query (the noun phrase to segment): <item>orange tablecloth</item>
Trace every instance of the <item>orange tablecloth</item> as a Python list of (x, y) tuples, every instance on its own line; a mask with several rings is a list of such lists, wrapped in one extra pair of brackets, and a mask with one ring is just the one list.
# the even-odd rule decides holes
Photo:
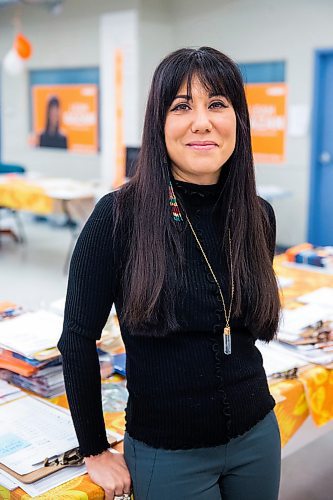
[[(270, 386), (272, 394), (283, 394), (287, 398), (275, 408), (280, 427), (283, 445), (285, 445), (310, 413), (315, 424), (321, 426), (333, 419), (333, 371), (325, 367), (313, 365), (299, 371), (297, 380), (290, 380)], [(292, 309), (303, 305), (296, 301), (297, 297), (325, 286), (333, 287), (333, 275), (317, 272), (314, 268), (313, 272), (299, 268), (286, 266), (285, 254), (274, 258), (274, 270), (279, 277), (290, 278), (294, 281), (292, 286), (283, 289), (281, 293), (282, 306)]]

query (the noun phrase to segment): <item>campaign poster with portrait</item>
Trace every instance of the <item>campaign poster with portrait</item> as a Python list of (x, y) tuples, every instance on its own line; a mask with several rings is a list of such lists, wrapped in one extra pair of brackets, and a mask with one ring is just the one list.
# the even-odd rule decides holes
[(287, 114), (286, 107), (287, 85), (284, 83), (252, 83), (245, 85), (246, 94), (250, 117), (251, 127), (251, 136), (254, 159), (256, 164), (265, 163), (283, 163), (285, 159), (286, 127)]
[(59, 84), (53, 85), (41, 84), (32, 86), (32, 109), (33, 143), (36, 147), (47, 148), (54, 148), (86, 153), (94, 153), (98, 151), (98, 86), (94, 84)]

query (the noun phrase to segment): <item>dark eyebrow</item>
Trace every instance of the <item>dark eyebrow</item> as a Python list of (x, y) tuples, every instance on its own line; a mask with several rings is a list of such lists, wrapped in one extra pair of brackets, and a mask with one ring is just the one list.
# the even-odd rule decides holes
[[(188, 95), (176, 95), (174, 99), (174, 100), (179, 99), (184, 99), (188, 101), (191, 101), (192, 99), (192, 97)], [(220, 94), (214, 92), (209, 94), (209, 98), (216, 97), (227, 97), (223, 94)]]
[(179, 98), (180, 99), (191, 100), (191, 97), (188, 95), (176, 95), (174, 99), (174, 100)]
[(226, 98), (226, 95), (225, 94), (217, 93), (213, 93), (215, 92), (209, 94), (209, 98), (216, 97), (222, 97)]

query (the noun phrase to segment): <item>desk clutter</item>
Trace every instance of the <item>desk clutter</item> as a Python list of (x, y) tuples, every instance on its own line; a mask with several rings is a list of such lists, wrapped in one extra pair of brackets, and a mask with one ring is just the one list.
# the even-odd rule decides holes
[[(11, 490), (19, 487), (33, 497), (40, 495), (53, 488), (85, 473), (86, 469), (78, 452), (78, 445), (69, 411), (57, 405), (50, 403), (50, 399), (65, 392), (61, 358), (57, 345), (62, 329), (64, 299), (51, 304), (50, 310), (26, 311), (21, 307), (11, 302), (0, 302), (0, 484)], [(97, 345), (103, 382), (102, 387), (103, 410), (109, 414), (117, 414), (124, 411), (128, 396), (125, 381), (122, 377), (112, 381), (109, 377), (115, 373), (125, 374), (125, 360), (118, 322), (113, 310)], [(122, 434), (107, 429), (109, 442), (113, 444), (122, 441)], [(36, 398), (33, 394), (44, 398)]]
[(323, 268), (333, 273), (333, 246), (318, 247), (314, 247), (311, 243), (303, 243), (298, 245), (291, 247), (285, 252), (287, 262), (296, 264), (313, 266)]
[[(0, 321), (0, 378), (13, 383), (22, 388), (32, 392), (37, 395), (48, 398), (61, 394), (65, 391), (61, 358), (60, 354), (56, 346), (62, 330), (62, 317), (52, 312), (44, 310), (33, 312), (21, 312), (21, 314), (12, 314), (12, 320)], [(113, 354), (109, 352), (111, 339), (115, 337), (111, 332), (105, 331), (99, 345), (98, 349), (102, 378), (108, 378), (113, 372)], [(106, 345), (106, 351), (103, 350), (103, 340)]]
[(286, 288), (282, 289), (282, 297), (289, 299), (282, 311), (277, 338), (279, 342), (289, 349), (295, 356), (308, 362), (326, 366), (333, 367), (333, 287), (325, 285), (332, 284), (333, 264), (333, 247), (316, 248), (306, 243), (291, 248), (278, 258), (280, 264), (279, 271), (283, 273), (283, 267), (290, 269), (295, 269), (295, 273), (290, 270), (288, 278), (278, 278), (283, 280), (290, 279), (294, 280), (292, 286), (296, 291), (304, 291), (304, 284), (302, 285), (302, 273), (320, 270), (320, 275), (306, 274), (307, 280), (317, 284), (317, 288), (313, 288), (306, 294), (302, 293), (296, 294), (292, 290), (290, 295)]
[[(48, 496), (57, 491), (55, 498), (69, 498), (70, 492), (85, 491), (85, 498), (102, 498), (97, 486), (90, 482), (84, 466), (77, 455), (77, 444), (66, 400), (61, 369), (61, 358), (56, 345), (61, 333), (65, 300), (61, 299), (52, 303), (45, 309), (30, 312), (11, 302), (0, 302), (0, 484), (11, 492), (9, 498), (15, 500), (30, 497), (42, 498), (46, 491)], [(333, 339), (333, 281), (331, 276), (312, 273), (301, 266), (293, 269), (284, 267), (285, 255), (276, 258), (277, 272), (283, 307), (277, 339), (268, 345), (261, 342), (255, 343), (262, 356), (271, 391), (277, 403), (276, 412), (279, 423), (283, 446), (287, 443), (310, 415), (317, 426), (322, 426), (331, 421), (333, 417), (332, 395)], [(122, 440), (124, 429), (124, 413), (128, 395), (126, 387), (126, 356), (121, 338), (116, 312), (113, 307), (97, 347), (101, 366), (102, 384), (102, 401), (106, 426), (110, 442), (118, 442)], [(33, 430), (28, 426), (36, 424), (44, 434), (40, 444), (47, 443), (47, 448), (35, 449), (33, 439)], [(65, 430), (61, 437), (69, 440), (65, 443), (57, 439), (53, 444), (47, 441), (57, 437), (56, 432), (49, 437), (48, 429), (55, 427), (60, 420)], [(37, 414), (43, 421), (31, 422), (31, 413)], [(26, 415), (23, 426), (21, 415)], [(9, 412), (17, 417), (8, 418)]]
[(326, 308), (313, 304), (309, 304), (293, 310), (284, 310), (282, 314), (282, 318), (278, 334), (278, 340), (290, 349), (294, 354), (310, 363), (314, 363), (328, 366), (333, 363), (333, 308)]

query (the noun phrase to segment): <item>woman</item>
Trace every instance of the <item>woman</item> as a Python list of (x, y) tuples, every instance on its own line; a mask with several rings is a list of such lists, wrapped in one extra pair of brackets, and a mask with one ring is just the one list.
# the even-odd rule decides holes
[(39, 147), (49, 147), (54, 148), (67, 149), (67, 137), (59, 132), (59, 128), (61, 112), (60, 107), (60, 102), (58, 97), (54, 96), (48, 100), (46, 112), (45, 129), (40, 136), (39, 141)]
[[(127, 498), (132, 484), (135, 499), (170, 499), (277, 500), (280, 471), (280, 437), (260, 353), (254, 345), (256, 339), (271, 340), (276, 332), (280, 305), (272, 264), (275, 242), (275, 220), (272, 208), (256, 195), (248, 113), (241, 76), (237, 67), (228, 57), (213, 48), (204, 47), (199, 49), (181, 49), (167, 56), (155, 71), (148, 100), (139, 163), (135, 177), (117, 192), (110, 193), (100, 200), (82, 232), (72, 258), (65, 311), (64, 328), (59, 347), (62, 353), (68, 398), (80, 446), (91, 479), (105, 489), (107, 499)], [(123, 456), (109, 453), (101, 407), (99, 368), (95, 342), (99, 337), (114, 301), (127, 354), (127, 383), (129, 395)]]

